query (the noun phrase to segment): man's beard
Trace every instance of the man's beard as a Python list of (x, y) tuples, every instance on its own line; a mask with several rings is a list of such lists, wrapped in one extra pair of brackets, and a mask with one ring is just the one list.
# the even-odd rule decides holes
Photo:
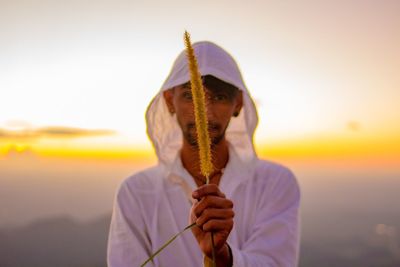
[[(222, 125), (210, 122), (208, 124), (208, 129), (211, 141), (211, 146), (215, 146), (217, 145), (224, 139), (226, 128), (222, 130)], [(196, 129), (195, 123), (188, 123), (185, 130), (183, 134), (185, 139), (188, 144), (194, 147), (198, 148), (197, 134)], [(211, 136), (213, 132), (218, 133), (218, 134), (214, 136)]]

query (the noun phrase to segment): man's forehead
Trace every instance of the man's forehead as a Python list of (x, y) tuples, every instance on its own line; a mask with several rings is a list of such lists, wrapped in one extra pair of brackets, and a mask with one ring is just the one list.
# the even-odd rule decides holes
[[(222, 92), (220, 91), (235, 93), (238, 89), (238, 88), (215, 77), (210, 75), (206, 75), (208, 76), (202, 76), (203, 86), (208, 90), (212, 92)], [(181, 90), (186, 90), (191, 88), (191, 84), (190, 81), (187, 82), (176, 87)]]

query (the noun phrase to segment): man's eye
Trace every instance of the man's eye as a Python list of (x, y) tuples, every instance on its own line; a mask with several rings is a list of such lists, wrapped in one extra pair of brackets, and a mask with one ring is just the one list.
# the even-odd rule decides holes
[(191, 100), (192, 98), (192, 93), (188, 91), (187, 91), (183, 93), (183, 97), (186, 99)]
[(214, 96), (214, 100), (219, 101), (224, 101), (228, 99), (228, 98), (227, 96), (222, 94), (219, 94)]

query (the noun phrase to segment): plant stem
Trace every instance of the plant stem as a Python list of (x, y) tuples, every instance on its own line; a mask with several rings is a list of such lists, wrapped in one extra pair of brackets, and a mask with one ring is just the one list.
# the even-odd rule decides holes
[(170, 239), (163, 245), (154, 253), (144, 262), (142, 264), (140, 267), (141, 267), (145, 266), (148, 262), (153, 261), (154, 257), (157, 255), (166, 247), (173, 241), (181, 234), (187, 230), (195, 226), (197, 224), (194, 222), (186, 227), (181, 231), (175, 235)]
[(211, 235), (212, 249), (212, 261), (213, 267), (216, 267), (216, 262), (215, 249), (214, 238), (214, 234), (212, 231)]

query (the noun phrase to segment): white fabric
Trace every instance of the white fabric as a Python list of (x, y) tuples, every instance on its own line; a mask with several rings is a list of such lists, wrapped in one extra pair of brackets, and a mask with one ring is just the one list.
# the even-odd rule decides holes
[[(220, 188), (234, 204), (234, 226), (228, 240), (233, 252), (234, 267), (291, 267), (297, 265), (299, 236), (298, 227), (299, 190), (294, 176), (287, 168), (271, 162), (258, 160), (254, 172), (244, 171), (243, 164), (237, 154), (230, 150), (230, 158), (220, 182)], [(170, 238), (188, 225), (188, 216), (191, 206), (188, 196), (182, 188), (182, 183), (190, 186), (191, 190), (195, 190), (195, 183), (189, 173), (183, 167), (179, 156), (172, 165), (171, 171), (167, 171), (162, 165), (146, 170), (130, 177), (123, 182), (116, 197), (109, 238), (108, 249), (108, 267), (137, 267), (148, 258), (150, 254), (160, 247)], [(181, 267), (202, 267), (202, 254), (192, 233), (188, 230), (178, 238), (156, 257), (153, 264), (149, 262), (148, 266)]]
[[(229, 143), (229, 161), (222, 176), (219, 187), (234, 204), (235, 215), (233, 228), (228, 240), (233, 252), (234, 267), (297, 266), (299, 243), (298, 224), (298, 213), (300, 197), (299, 190), (295, 177), (287, 168), (271, 162), (259, 160), (256, 155), (252, 140), (258, 120), (256, 108), (244, 83), (238, 67), (232, 57), (220, 47), (210, 42), (200, 42), (193, 45), (198, 62), (201, 75), (212, 75), (237, 87), (243, 91), (243, 108), (239, 116), (231, 120), (226, 132), (226, 136)], [(116, 195), (108, 242), (108, 267), (137, 267), (170, 238), (187, 226), (191, 203), (188, 196), (196, 187), (193, 179), (183, 167), (178, 153), (182, 144), (182, 135), (175, 117), (170, 115), (162, 95), (163, 91), (189, 81), (186, 58), (183, 51), (178, 57), (160, 91), (151, 102), (146, 112), (147, 132), (155, 148), (159, 161), (158, 165), (127, 178), (121, 185)], [(190, 230), (178, 238), (160, 254), (147, 266), (181, 267), (194, 267), (202, 265), (202, 254)]]

